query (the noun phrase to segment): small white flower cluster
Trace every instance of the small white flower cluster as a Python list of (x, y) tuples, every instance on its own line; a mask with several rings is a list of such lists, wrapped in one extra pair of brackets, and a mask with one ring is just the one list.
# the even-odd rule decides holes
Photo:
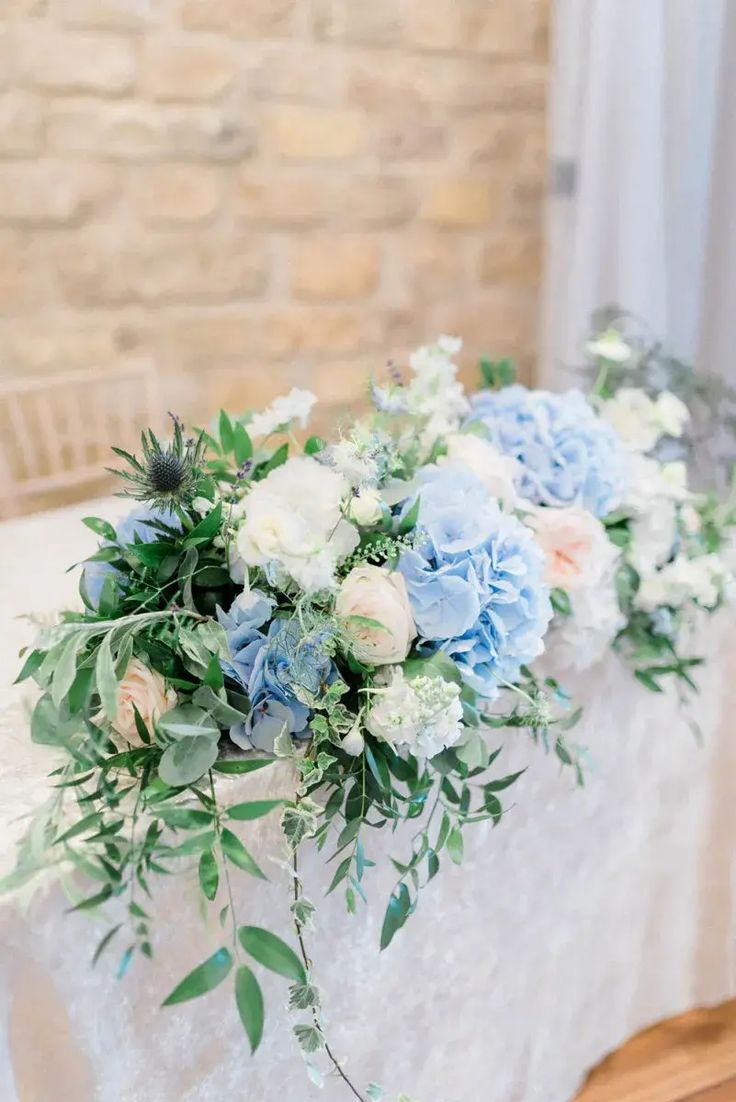
[(384, 678), (385, 684), (372, 689), (373, 697), (366, 721), (366, 727), (373, 735), (396, 746), (406, 745), (414, 754), (431, 757), (457, 742), (462, 733), (462, 709), (459, 686), (438, 677), (421, 675), (411, 680), (407, 679), (400, 667), (388, 667)]
[(438, 437), (457, 430), (470, 407), (462, 385), (457, 378), (458, 369), (453, 359), (462, 349), (462, 339), (448, 336), (440, 336), (435, 344), (421, 347), (412, 354), (410, 361), (413, 377), (406, 389), (407, 412), (426, 421), (421, 441), (428, 449)]
[(317, 401), (316, 396), (310, 391), (294, 387), (288, 395), (279, 397), (264, 411), (253, 416), (247, 427), (250, 437), (261, 437), (270, 435), (280, 429), (286, 428), (294, 421), (298, 421), (302, 428), (306, 427), (312, 408)]

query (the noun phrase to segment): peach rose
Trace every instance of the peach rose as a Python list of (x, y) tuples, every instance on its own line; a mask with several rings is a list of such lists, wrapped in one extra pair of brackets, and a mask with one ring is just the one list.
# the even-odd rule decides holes
[(562, 508), (538, 508), (526, 518), (525, 522), (535, 533), (537, 542), (546, 555), (546, 568), (545, 579), (551, 587), (559, 587), (571, 592), (587, 588), (595, 584), (608, 573), (618, 556), (618, 551), (608, 538), (601, 522), (588, 511), (578, 507), (573, 506)]
[(166, 688), (164, 678), (157, 672), (152, 670), (136, 658), (131, 658), (118, 688), (117, 709), (115, 719), (111, 721), (112, 728), (130, 743), (139, 746), (143, 744), (137, 730), (134, 707), (137, 710), (146, 727), (152, 732), (154, 723), (177, 703), (177, 696), (175, 690)]
[[(345, 622), (346, 633), (358, 660), (375, 666), (401, 662), (406, 658), (416, 633), (403, 576), (379, 566), (365, 565), (353, 568), (342, 582), (336, 603), (336, 615)], [(361, 619), (375, 622), (378, 626), (360, 622)]]

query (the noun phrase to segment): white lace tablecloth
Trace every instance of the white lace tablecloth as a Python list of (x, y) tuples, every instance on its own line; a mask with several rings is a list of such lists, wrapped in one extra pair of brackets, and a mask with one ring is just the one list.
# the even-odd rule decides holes
[[(570, 1102), (587, 1070), (636, 1031), (660, 1019), (734, 996), (736, 777), (734, 624), (725, 613), (705, 629), (703, 644), (710, 656), (695, 706), (705, 740), (698, 746), (673, 694), (655, 698), (611, 658), (578, 686), (587, 713), (575, 736), (591, 750), (587, 781), (583, 791), (523, 735), (508, 736), (499, 764), (506, 773), (528, 764), (528, 772), (508, 794), (516, 801), (495, 831), (484, 825), (468, 830), (463, 868), (447, 865), (424, 894), (417, 912), (386, 953), (378, 952), (379, 925), (393, 877), (384, 855), (390, 849), (401, 857), (402, 839), (378, 835), (369, 854), (379, 865), (368, 873), (369, 907), (350, 919), (337, 892), (320, 902), (313, 951), (333, 1048), (361, 1087), (373, 1080), (422, 1102)], [(115, 981), (113, 956), (89, 967), (100, 928), (90, 917), (64, 915), (66, 901), (55, 887), (24, 912), (8, 902), (0, 906), (0, 1099), (9, 1102), (210, 1102), (225, 1098), (247, 1102), (348, 1102), (344, 1086), (331, 1079), (322, 1091), (309, 1083), (289, 1034), (284, 985), (275, 977), (265, 984), (268, 1016), (264, 1041), (255, 1058), (249, 1057), (228, 985), (197, 1002), (159, 1011), (158, 1004), (179, 978), (222, 942), (216, 919), (204, 924), (191, 880), (160, 883), (154, 910), (161, 916), (153, 965), (136, 964), (122, 984)], [(0, 525), (0, 575), (6, 614), (30, 610), (47, 615), (74, 597), (75, 580), (62, 569), (91, 550), (95, 538), (77, 522), (103, 506), (88, 505)], [(15, 822), (45, 793), (49, 753), (28, 743), (17, 690), (8, 690), (1, 722), (0, 808), (6, 824), (0, 836), (0, 866), (7, 868), (21, 824)], [(277, 844), (276, 822), (246, 823), (249, 846), (273, 877), (270, 884), (237, 877), (239, 921), (270, 926), (289, 938), (287, 894), (281, 871), (267, 859)], [(7, 684), (29, 627), (10, 619), (0, 637), (0, 675)], [(284, 795), (291, 783), (280, 765), (236, 784)], [(308, 893), (318, 900), (329, 881), (322, 858), (312, 853), (302, 861)], [(104, 511), (113, 515), (125, 507), (117, 501)]]

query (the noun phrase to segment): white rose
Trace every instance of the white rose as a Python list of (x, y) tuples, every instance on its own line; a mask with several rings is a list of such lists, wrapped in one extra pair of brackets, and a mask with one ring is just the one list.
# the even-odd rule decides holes
[[(367, 565), (353, 568), (342, 583), (335, 606), (336, 615), (345, 622), (345, 630), (357, 660), (372, 665), (384, 665), (404, 661), (416, 632), (403, 576), (382, 567)], [(350, 617), (360, 617), (378, 622), (381, 626), (372, 627)]]
[(461, 464), (474, 473), (487, 489), (490, 495), (499, 501), (502, 507), (508, 511), (517, 507), (519, 503), (515, 488), (515, 478), (520, 470), (520, 464), (512, 457), (503, 455), (495, 446), (475, 433), (452, 433), (446, 437), (447, 456), (439, 460), (440, 463)]
[(147, 729), (152, 732), (154, 723), (177, 703), (177, 694), (172, 688), (167, 689), (162, 675), (146, 666), (135, 657), (129, 661), (124, 675), (118, 686), (117, 695), (117, 710), (115, 719), (110, 722), (114, 730), (129, 742), (139, 746), (143, 744), (137, 729), (134, 709), (136, 709)]
[(307, 456), (299, 456), (289, 460), (252, 487), (244, 502), (245, 518), (238, 531), (236, 542), (239, 554), (246, 566), (267, 566), (273, 563), (310, 593), (333, 585), (335, 565), (358, 545), (358, 532), (342, 516), (341, 503), (348, 487), (344, 477)]
[(370, 526), (380, 521), (383, 515), (382, 501), (381, 496), (377, 490), (369, 487), (365, 487), (351, 498), (348, 508), (349, 519), (362, 526)]
[(546, 556), (545, 579), (550, 586), (563, 588), (571, 593), (590, 588), (609, 573), (619, 554), (608, 538), (601, 522), (588, 511), (579, 507), (573, 506), (556, 509), (548, 508), (537, 508), (524, 521), (535, 533), (536, 542), (540, 545)]

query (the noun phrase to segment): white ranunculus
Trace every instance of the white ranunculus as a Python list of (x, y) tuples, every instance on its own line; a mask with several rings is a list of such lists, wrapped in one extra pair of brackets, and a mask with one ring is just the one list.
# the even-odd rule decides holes
[(336, 564), (358, 546), (358, 532), (342, 517), (341, 504), (347, 486), (343, 477), (308, 456), (297, 456), (270, 472), (264, 480), (253, 485), (245, 501), (245, 518), (238, 530), (236, 541), (239, 554), (247, 566), (277, 567), (309, 593), (333, 586)]
[(643, 513), (649, 510), (653, 502), (661, 498), (676, 502), (686, 502), (691, 495), (687, 487), (687, 469), (685, 464), (679, 461), (663, 464), (652, 458), (639, 454), (632, 453), (628, 456), (627, 471), (627, 490), (624, 505), (637, 513)]
[(626, 448), (638, 453), (647, 453), (655, 447), (663, 431), (660, 425), (655, 404), (644, 391), (638, 388), (624, 387), (617, 391), (613, 398), (599, 402), (600, 413), (604, 421), (611, 425)]
[(665, 562), (670, 556), (677, 537), (677, 508), (673, 501), (664, 497), (652, 499), (647, 510), (642, 512), (633, 519), (630, 526), (631, 538), (628, 553), (631, 563), (639, 573), (646, 573)]
[[(416, 633), (403, 575), (382, 567), (366, 565), (352, 569), (340, 586), (335, 608), (336, 615), (344, 622), (346, 634), (357, 660), (370, 665), (383, 665), (399, 663), (406, 658)], [(380, 627), (362, 623), (356, 617), (377, 622)]]
[(248, 432), (251, 437), (267, 436), (282, 427), (287, 426), (293, 421), (298, 421), (303, 429), (306, 425), (312, 408), (317, 401), (316, 397), (312, 392), (294, 387), (288, 395), (279, 397), (263, 412), (255, 414), (247, 426)]
[(722, 595), (730, 600), (734, 584), (733, 576), (719, 554), (714, 553), (693, 558), (681, 554), (657, 571), (642, 576), (635, 600), (636, 606), (646, 611), (652, 612), (662, 605), (677, 609), (692, 601), (696, 602), (704, 608), (712, 608)]
[[(135, 716), (136, 708), (147, 729), (152, 733), (154, 724), (166, 712), (177, 704), (177, 693), (171, 688), (167, 689), (162, 675), (146, 666), (138, 658), (131, 658), (127, 666), (123, 677), (119, 683), (117, 693), (117, 712), (110, 724), (116, 732), (130, 743), (140, 747), (143, 742), (138, 732)], [(95, 718), (96, 723), (102, 721), (102, 713)]]
[(520, 464), (513, 457), (504, 455), (491, 443), (475, 433), (451, 433), (446, 437), (447, 455), (439, 460), (440, 465), (446, 463), (463, 465), (473, 472), (486, 488), (491, 496), (497, 499), (504, 510), (511, 511), (520, 504), (515, 488), (515, 478), (520, 470)]
[(459, 740), (462, 733), (462, 708), (459, 685), (444, 681), (441, 677), (421, 676), (408, 681), (400, 667), (389, 667), (385, 672), (383, 683), (372, 690), (371, 704), (366, 721), (367, 728), (376, 737), (396, 746), (406, 746), (412, 753), (430, 758)]
[(350, 520), (362, 526), (371, 526), (380, 521), (383, 515), (383, 507), (381, 495), (378, 490), (369, 487), (365, 487), (350, 499), (347, 512)]
[(571, 593), (592, 588), (610, 572), (620, 553), (608, 538), (601, 522), (587, 510), (576, 506), (557, 509), (538, 507), (525, 518), (525, 522), (535, 533), (536, 542), (540, 545), (546, 556), (545, 580), (551, 587), (560, 587)]
[(688, 408), (683, 401), (671, 392), (663, 391), (658, 396), (654, 406), (654, 418), (662, 433), (674, 437), (680, 437), (691, 415)]
[(632, 349), (617, 330), (610, 328), (586, 343), (586, 351), (590, 356), (606, 360), (612, 363), (621, 364), (627, 363), (632, 357)]

